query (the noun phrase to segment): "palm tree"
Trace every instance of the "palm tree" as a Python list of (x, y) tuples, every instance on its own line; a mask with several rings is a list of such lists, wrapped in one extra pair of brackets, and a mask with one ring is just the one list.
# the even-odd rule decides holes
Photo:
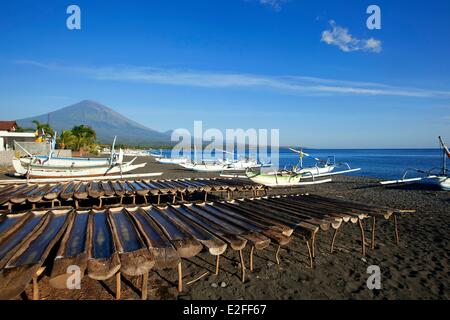
[(57, 140), (58, 144), (61, 149), (70, 148), (70, 149), (74, 148), (76, 140), (76, 138), (73, 134), (71, 130), (66, 130), (62, 129), (61, 133), (58, 138)]
[(33, 120), (32, 123), (35, 124), (36, 128), (37, 131), (40, 132), (43, 130), (44, 132), (52, 137), (53, 137), (55, 133), (53, 129), (48, 123), (41, 123), (41, 122), (37, 120)]
[(91, 148), (95, 146), (96, 134), (95, 129), (94, 131), (91, 127), (84, 125), (80, 125), (78, 126), (74, 126), (71, 131), (73, 135), (75, 138), (75, 150), (79, 150), (82, 148)]

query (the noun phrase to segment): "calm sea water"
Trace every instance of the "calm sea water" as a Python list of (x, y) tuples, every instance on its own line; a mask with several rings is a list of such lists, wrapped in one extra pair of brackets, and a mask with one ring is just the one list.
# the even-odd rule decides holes
[[(304, 149), (303, 151), (307, 153), (312, 157), (316, 157), (322, 159), (327, 159), (328, 156), (335, 156), (336, 162), (346, 162), (353, 168), (361, 168), (361, 171), (349, 174), (350, 175), (362, 176), (386, 179), (399, 179), (407, 168), (412, 168), (426, 170), (436, 167), (441, 167), (441, 156), (442, 154), (440, 149)], [(279, 158), (280, 168), (290, 168), (298, 163), (299, 155), (287, 149), (281, 148)], [(314, 166), (315, 160), (304, 156), (303, 161), (304, 166)], [(170, 156), (170, 150), (163, 150), (163, 154)]]
[[(351, 150), (339, 149), (306, 150), (305, 148), (304, 152), (321, 159), (325, 159), (329, 156), (335, 156), (337, 162), (346, 162), (353, 168), (361, 168), (361, 171), (349, 174), (352, 175), (386, 179), (396, 179), (401, 177), (407, 168), (413, 168), (425, 170), (441, 166), (441, 158), (442, 152), (438, 149), (355, 149)], [(298, 161), (298, 155), (288, 150), (280, 150), (280, 167), (291, 166)], [(305, 157), (303, 163), (314, 165), (314, 160)]]

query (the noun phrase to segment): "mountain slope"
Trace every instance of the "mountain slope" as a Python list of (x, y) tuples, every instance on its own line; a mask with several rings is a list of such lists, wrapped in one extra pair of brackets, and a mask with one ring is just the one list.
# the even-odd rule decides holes
[[(97, 133), (97, 139), (103, 143), (111, 143), (115, 135), (117, 135), (117, 143), (134, 145), (141, 144), (166, 144), (170, 142), (170, 135), (153, 130), (125, 117), (112, 109), (97, 102), (88, 100), (85, 100), (49, 113), (50, 125), (60, 133), (62, 129), (69, 130), (75, 125), (85, 124), (91, 126)], [(16, 121), (23, 127), (34, 127), (31, 121), (36, 120), (46, 123), (48, 118), (48, 114), (45, 114)]]

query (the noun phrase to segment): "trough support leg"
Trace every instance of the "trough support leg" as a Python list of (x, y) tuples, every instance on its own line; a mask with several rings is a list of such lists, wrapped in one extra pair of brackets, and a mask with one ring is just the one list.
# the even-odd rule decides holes
[(145, 272), (142, 276), (142, 281), (141, 298), (143, 300), (147, 300), (148, 276), (148, 272)]
[(144, 203), (147, 204), (148, 204), (148, 202), (147, 195), (144, 195), (143, 199), (144, 197)]
[(101, 196), (99, 199), (99, 208), (103, 207), (102, 206), (102, 201), (103, 203)]
[(36, 205), (34, 202), (32, 205), (32, 210), (35, 210), (36, 209)]
[(360, 219), (358, 219), (358, 223), (360, 230), (361, 234), (362, 248), (362, 255), (364, 256), (366, 255), (366, 251), (365, 244), (366, 246), (365, 240), (364, 229), (362, 224), (362, 220)]
[(371, 242), (371, 249), (374, 250), (375, 248), (375, 233), (376, 219), (377, 218), (373, 217), (372, 222)]
[(245, 265), (243, 255), (242, 249), (240, 250), (239, 251), (240, 260), (241, 266), (241, 281), (244, 282), (245, 282)]
[(35, 300), (39, 300), (39, 293), (38, 278), (37, 280), (38, 276), (36, 275), (34, 275), (32, 279), (33, 293), (32, 292), (33, 296), (32, 299)]
[(395, 212), (393, 216), (394, 220), (395, 234), (395, 239), (397, 246), (399, 243), (399, 236), (398, 227), (397, 216)]
[(175, 203), (176, 201), (176, 194), (173, 195), (172, 203)]
[(75, 200), (75, 208), (78, 209), (79, 208), (79, 204), (78, 200)]
[(160, 202), (160, 194), (158, 194), (157, 199), (157, 203), (159, 206)]
[(279, 266), (280, 262), (279, 257), (279, 253), (281, 246), (282, 245), (278, 245), (277, 248), (275, 255), (276, 261), (276, 262)]
[(136, 203), (136, 197), (134, 194), (132, 197), (132, 204), (135, 205)]
[(313, 268), (313, 258), (310, 245), (309, 242), (305, 236), (305, 240), (308, 251), (310, 264), (310, 268)]
[(116, 300), (120, 300), (121, 296), (121, 274), (122, 273), (118, 272), (116, 274)]
[(183, 192), (180, 192), (180, 196), (181, 202), (184, 202), (184, 197)]
[(207, 202), (207, 198), (208, 194), (205, 190), (204, 201)]
[(331, 253), (333, 253), (334, 249), (334, 245), (336, 238), (338, 230), (338, 229), (337, 227), (334, 231), (334, 233), (332, 239), (330, 250)]
[(37, 271), (32, 278), (32, 287), (33, 295), (32, 299), (35, 300), (39, 300), (39, 293), (38, 278), (45, 270), (47, 268), (43, 267), (40, 267)]
[(312, 256), (314, 259), (316, 255), (315, 252), (316, 251), (315, 248), (316, 237), (316, 233), (313, 233), (311, 239), (311, 244)]
[(249, 267), (251, 272), (253, 272), (253, 258), (254, 246), (251, 246), (249, 259), (249, 263), (250, 267)]
[(220, 255), (217, 255), (216, 258), (215, 271), (215, 275), (218, 275), (219, 274), (220, 266)]
[(183, 290), (183, 279), (182, 268), (182, 264), (181, 259), (178, 265), (178, 292), (182, 292)]

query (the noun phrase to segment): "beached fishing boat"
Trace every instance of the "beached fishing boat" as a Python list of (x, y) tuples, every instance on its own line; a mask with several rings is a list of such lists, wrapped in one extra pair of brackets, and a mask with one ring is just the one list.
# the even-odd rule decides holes
[[(433, 184), (438, 185), (441, 189), (445, 190), (450, 191), (450, 178), (448, 174), (449, 170), (446, 164), (447, 158), (450, 158), (450, 151), (448, 147), (444, 142), (440, 135), (438, 138), (441, 150), (442, 150), (442, 164), (441, 168), (433, 168), (429, 170), (423, 170), (412, 168), (407, 169), (402, 176), (402, 178), (397, 180), (381, 181), (380, 184), (384, 185), (405, 184), (410, 183), (421, 182)], [(408, 178), (408, 174), (411, 172), (414, 172), (423, 176)]]
[(182, 157), (180, 158), (168, 158), (164, 157), (160, 156), (162, 157), (158, 157), (155, 159), (158, 163), (165, 164), (184, 164), (189, 162), (189, 159), (187, 158)]
[(114, 140), (110, 158), (91, 158), (69, 157), (55, 157), (55, 146), (56, 142), (54, 138), (49, 154), (45, 156), (37, 156), (32, 154), (18, 144), (17, 144), (28, 156), (13, 159), (13, 166), (17, 174), (29, 178), (64, 178), (85, 177), (102, 176), (116, 174), (122, 174), (145, 166), (147, 164), (132, 164), (137, 159), (135, 158), (128, 162), (123, 162), (123, 152), (121, 149), (118, 154), (114, 150), (115, 138)]
[[(360, 168), (352, 169), (348, 163), (336, 163), (334, 155), (326, 160), (313, 157), (301, 150), (289, 148), (292, 151), (299, 154), (300, 158), (298, 165), (293, 167), (292, 170), (283, 170), (261, 173), (263, 172), (257, 173), (247, 170), (246, 177), (256, 183), (272, 187), (281, 186), (302, 186), (332, 182), (331, 176), (354, 172), (361, 170)], [(303, 157), (310, 157), (317, 161), (313, 167), (303, 167)], [(345, 170), (335, 171), (335, 168), (344, 167)]]
[(214, 161), (192, 162), (185, 163), (179, 164), (183, 167), (187, 169), (199, 172), (211, 172), (234, 171), (244, 171), (249, 168), (258, 167), (257, 162), (252, 160), (238, 160), (233, 162), (229, 161)]

